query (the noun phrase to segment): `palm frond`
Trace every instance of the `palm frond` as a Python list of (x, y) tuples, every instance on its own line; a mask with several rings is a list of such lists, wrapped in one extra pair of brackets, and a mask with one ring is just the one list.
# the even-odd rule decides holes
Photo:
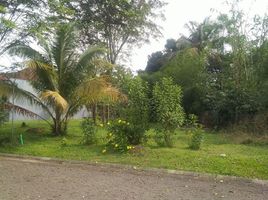
[(12, 83), (8, 80), (0, 80), (0, 96), (4, 96), (8, 97), (12, 95), (12, 86), (10, 84)]
[(54, 42), (52, 49), (52, 53), (57, 69), (59, 76), (61, 76), (62, 72), (66, 70), (64, 68), (68, 66), (68, 63), (65, 62), (68, 60), (72, 61), (71, 60), (69, 56), (74, 53), (77, 44), (76, 43), (77, 41), (75, 36), (76, 32), (75, 33), (75, 28), (74, 24), (69, 24), (65, 25), (61, 25), (57, 31), (56, 34), (56, 39)]
[(36, 113), (33, 112), (29, 110), (14, 104), (9, 103), (5, 103), (3, 106), (4, 109), (7, 110), (11, 111), (11, 110), (18, 114), (28, 117), (33, 118), (39, 118), (45, 121), (50, 125), (52, 124), (46, 119)]
[(97, 47), (90, 47), (92, 48), (88, 48), (80, 57), (78, 61), (77, 66), (76, 65), (75, 71), (81, 71), (81, 69), (83, 69), (87, 68), (91, 66), (90, 63), (94, 57), (99, 56), (97, 55), (102, 55), (105, 51), (105, 49)]
[(55, 70), (54, 67), (47, 63), (36, 60), (30, 60), (25, 62), (28, 68), (32, 69), (31, 79), (29, 80), (34, 80), (33, 83), (34, 81), (36, 85), (42, 85), (42, 87), (37, 87), (36, 89), (42, 90), (47, 89), (56, 90), (57, 88), (57, 83), (56, 85), (57, 79), (57, 75)]
[(77, 89), (76, 94), (79, 96), (84, 97), (82, 96), (86, 97), (90, 96), (95, 97), (93, 96), (98, 96), (100, 92), (104, 88), (108, 87), (109, 83), (108, 85), (107, 77), (105, 76), (100, 76), (102, 77), (97, 77), (89, 79), (83, 82)]
[(40, 118), (42, 117), (37, 114), (31, 111), (17, 105), (16, 105), (9, 103), (5, 103), (3, 107), (5, 108), (3, 109), (10, 110), (8, 111), (12, 110), (16, 113), (27, 117), (36, 118)]
[(24, 58), (31, 59), (35, 60), (44, 61), (46, 60), (45, 56), (41, 54), (41, 53), (29, 46), (24, 44), (18, 44), (13, 46), (8, 50), (9, 54), (17, 56), (20, 56)]
[(127, 96), (121, 92), (116, 88), (112, 86), (110, 86), (108, 87), (103, 89), (100, 93), (100, 99), (98, 100), (105, 102), (112, 102), (110, 103), (119, 102), (126, 102), (127, 100)]
[(34, 69), (39, 68), (45, 70), (50, 71), (54, 68), (52, 66), (46, 63), (36, 60), (30, 59), (32, 60), (29, 60), (25, 62), (26, 66), (30, 67), (28, 68), (32, 68)]
[(102, 77), (97, 77), (86, 81), (80, 86), (77, 92), (77, 95), (80, 96), (85, 104), (95, 103), (104, 102), (109, 102), (111, 103), (119, 101), (126, 101), (127, 97), (121, 93), (118, 89), (112, 86), (109, 82), (109, 77), (107, 76), (100, 76)]
[(47, 90), (43, 92), (42, 92), (40, 96), (40, 98), (44, 101), (46, 101), (55, 106), (59, 108), (63, 111), (66, 111), (68, 107), (68, 104), (66, 100), (56, 91), (53, 91)]
[(18, 87), (17, 84), (9, 80), (0, 80), (0, 96), (5, 96), (9, 98), (10, 98), (13, 96), (15, 100), (19, 100), (22, 99), (31, 105), (35, 105), (41, 108), (45, 111), (51, 116), (53, 116), (48, 107), (36, 96), (30, 92)]

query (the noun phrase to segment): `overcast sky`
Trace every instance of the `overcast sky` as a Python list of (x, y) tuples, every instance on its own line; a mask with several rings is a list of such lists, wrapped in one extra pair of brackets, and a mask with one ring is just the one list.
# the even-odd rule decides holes
[[(148, 55), (156, 51), (163, 50), (166, 40), (170, 38), (178, 39), (180, 36), (180, 34), (188, 34), (184, 26), (187, 22), (192, 21), (202, 22), (205, 17), (212, 15), (211, 8), (224, 12), (228, 11), (226, 6), (223, 2), (226, 0), (164, 0), (169, 4), (165, 7), (164, 12), (166, 19), (165, 21), (157, 21), (157, 23), (163, 27), (163, 37), (156, 41), (152, 40), (150, 44), (146, 44), (139, 48), (134, 48), (130, 62), (125, 65), (131, 68), (134, 72), (140, 69), (145, 69), (147, 61)], [(243, 0), (243, 8), (245, 12), (252, 16), (257, 13), (261, 14), (268, 11), (268, 0)], [(1, 63), (9, 67), (12, 60), (9, 56), (3, 56), (0, 60)]]
[[(133, 55), (129, 64), (132, 70), (135, 71), (141, 69), (145, 69), (148, 57), (151, 53), (156, 51), (163, 50), (166, 40), (170, 38), (178, 39), (180, 36), (180, 34), (188, 34), (184, 26), (187, 22), (192, 21), (203, 22), (204, 18), (212, 15), (211, 8), (213, 8), (222, 12), (227, 12), (228, 10), (226, 5), (223, 0), (166, 0), (168, 4), (165, 9), (165, 13), (166, 19), (164, 22), (160, 21), (157, 22), (163, 27), (163, 38), (160, 38), (159, 41), (153, 41), (148, 45), (144, 45), (140, 48), (134, 49)], [(245, 12), (252, 16), (257, 13), (261, 14), (268, 11), (268, 0), (244, 0), (241, 5)]]

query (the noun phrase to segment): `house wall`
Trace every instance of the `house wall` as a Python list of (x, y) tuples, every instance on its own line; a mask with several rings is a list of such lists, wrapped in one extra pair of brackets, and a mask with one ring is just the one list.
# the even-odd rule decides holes
[[(42, 108), (36, 105), (31, 105), (30, 102), (29, 102), (24, 99), (16, 99), (15, 97), (14, 102), (14, 104), (36, 113), (44, 118), (49, 119), (49, 115), (44, 111), (43, 112)], [(34, 94), (38, 94), (37, 93), (27, 80), (18, 79), (14, 79), (15, 83), (21, 88)], [(73, 117), (75, 119), (79, 119), (84, 117), (88, 117), (90, 115), (85, 108), (82, 108), (81, 110), (76, 113)], [(31, 120), (34, 118), (24, 116), (20, 114), (14, 113), (14, 120)], [(10, 121), (12, 117), (12, 113), (10, 113), (9, 117)], [(12, 102), (12, 98), (8, 100), (11, 102)]]

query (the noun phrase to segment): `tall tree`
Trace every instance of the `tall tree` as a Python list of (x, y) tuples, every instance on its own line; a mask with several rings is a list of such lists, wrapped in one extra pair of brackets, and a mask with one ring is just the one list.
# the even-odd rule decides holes
[(161, 0), (133, 0), (129, 1), (125, 0), (115, 0), (111, 1), (103, 0), (78, 0), (73, 6), (76, 11), (77, 20), (80, 21), (82, 32), (81, 42), (85, 45), (91, 44), (102, 43), (108, 50), (107, 57), (110, 62), (114, 64), (123, 53), (127, 53), (130, 48), (134, 45), (142, 44), (145, 42), (149, 42), (149, 38), (153, 37), (157, 37), (161, 35), (159, 26), (155, 22), (155, 18), (163, 17), (160, 9), (166, 4)]
[(9, 0), (5, 1), (0, 1), (0, 23), (1, 21), (0, 30), (0, 56), (4, 54), (7, 51), (8, 47), (18, 41), (25, 41), (31, 38), (28, 36), (33, 36), (35, 32), (39, 29), (41, 21), (40, 22), (41, 14), (40, 9), (44, 6), (44, 2), (36, 0)]

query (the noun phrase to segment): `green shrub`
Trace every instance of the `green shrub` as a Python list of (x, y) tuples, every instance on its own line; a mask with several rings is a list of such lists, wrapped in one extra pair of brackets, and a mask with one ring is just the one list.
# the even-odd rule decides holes
[(168, 131), (164, 132), (161, 130), (157, 130), (155, 135), (154, 138), (155, 141), (159, 146), (164, 147), (170, 147), (174, 146), (175, 136), (173, 133), (167, 130)]
[(203, 128), (201, 124), (199, 123), (198, 122), (198, 117), (196, 115), (192, 114), (189, 114), (186, 120), (186, 125), (189, 130), (188, 131), (191, 135), (191, 139), (189, 144), (189, 148), (193, 150), (199, 150), (203, 141)]
[(185, 126), (189, 128), (199, 128), (200, 126), (200, 124), (198, 122), (198, 118), (197, 116), (193, 114), (189, 114), (185, 120)]
[(182, 94), (180, 86), (174, 84), (171, 78), (164, 78), (159, 82), (157, 82), (153, 89), (153, 99), (155, 107), (156, 113), (156, 117), (160, 127), (157, 131), (156, 137), (155, 138), (157, 143), (159, 144), (163, 142), (165, 143), (164, 146), (169, 146), (170, 148), (173, 144), (172, 140), (175, 134), (175, 129), (183, 124), (184, 120), (184, 112), (181, 103)]
[(146, 131), (148, 127), (149, 113), (149, 107), (148, 88), (148, 84), (139, 77), (133, 77), (135, 78), (130, 78), (126, 80), (125, 79), (125, 83), (122, 87), (123, 92), (127, 95), (128, 100), (126, 105), (121, 105), (119, 109), (119, 113), (120, 117), (124, 119), (130, 123), (130, 126), (128, 127), (128, 131), (127, 135), (129, 143), (135, 145), (140, 144), (140, 143), (145, 136), (145, 131)]
[(93, 120), (89, 118), (85, 118), (81, 123), (81, 126), (83, 134), (82, 142), (81, 143), (86, 145), (90, 145), (96, 143), (97, 139), (96, 136), (96, 132), (97, 130)]
[(24, 121), (23, 123), (22, 121), (21, 128), (23, 128), (27, 127), (27, 125)]
[(110, 150), (120, 152), (125, 152), (133, 148), (132, 144), (133, 145), (141, 143), (141, 139), (145, 136), (140, 134), (142, 132), (136, 129), (137, 127), (130, 123), (120, 119), (114, 121), (108, 125), (108, 130), (109, 132), (107, 137), (108, 141), (106, 147)]
[(189, 143), (189, 148), (193, 150), (198, 150), (202, 147), (201, 146), (203, 139), (203, 133), (201, 132), (194, 132), (191, 138), (190, 145)]

